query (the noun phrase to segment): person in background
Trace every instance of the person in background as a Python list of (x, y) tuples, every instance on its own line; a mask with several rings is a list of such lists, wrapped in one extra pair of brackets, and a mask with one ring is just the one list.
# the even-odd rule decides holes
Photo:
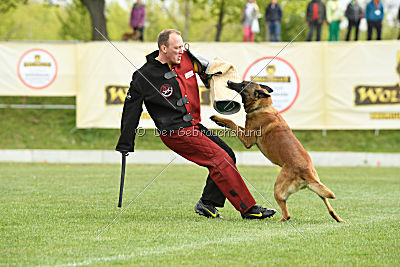
[(253, 23), (258, 23), (257, 18), (258, 18), (259, 8), (257, 4), (256, 5), (255, 0), (248, 0), (248, 1), (244, 7), (242, 13), (241, 17), (241, 21), (243, 28), (243, 36), (244, 42), (254, 42), (255, 32), (252, 28)]
[(306, 22), (309, 26), (309, 31), (307, 39), (307, 41), (311, 41), (313, 36), (314, 30), (315, 27), (316, 29), (316, 41), (320, 41), (321, 37), (322, 25), (323, 23), (326, 19), (326, 11), (325, 4), (320, 0), (312, 0), (308, 3), (307, 7), (306, 16)]
[[(399, 5), (398, 16), (398, 22), (400, 25), (400, 7)], [(399, 32), (398, 40), (400, 40), (400, 29)]]
[(144, 4), (141, 3), (141, 0), (137, 0), (137, 1), (133, 6), (131, 12), (130, 21), (130, 25), (131, 27), (135, 32), (138, 31), (140, 32), (139, 40), (143, 42), (143, 34), (144, 26), (146, 15), (145, 8)]
[(281, 22), (283, 14), (282, 8), (281, 7), (277, 2), (277, 0), (271, 0), (270, 4), (266, 7), (265, 14), (265, 19), (267, 26), (269, 29), (270, 37), (270, 41), (273, 42), (280, 42), (281, 38)]
[(377, 40), (381, 40), (382, 23), (384, 16), (384, 8), (383, 3), (379, 0), (372, 0), (367, 4), (366, 9), (365, 15), (367, 22), (368, 28), (367, 32), (368, 32), (367, 38), (368, 40), (372, 40), (372, 35), (373, 29), (376, 29), (377, 35)]
[(340, 9), (339, 2), (338, 0), (328, 0), (327, 5), (327, 11), (326, 13), (327, 21), (329, 24), (329, 41), (338, 41), (339, 39), (340, 26), (340, 22), (343, 16), (342, 10)]
[(359, 4), (357, 0), (351, 0), (348, 5), (345, 12), (345, 15), (348, 20), (348, 28), (346, 36), (346, 41), (349, 41), (352, 28), (354, 27), (355, 31), (355, 35), (354, 40), (357, 41), (358, 39), (360, 21), (364, 16), (362, 9)]

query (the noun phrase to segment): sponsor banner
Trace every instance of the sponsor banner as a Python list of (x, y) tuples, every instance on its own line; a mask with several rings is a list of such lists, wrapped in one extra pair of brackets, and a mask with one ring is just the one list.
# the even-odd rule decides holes
[(326, 45), (325, 50), (325, 72), (326, 76), (325, 89), (325, 107), (326, 111), (324, 127), (330, 129), (400, 129), (400, 50), (399, 41), (378, 42), (358, 42), (347, 44)]
[(0, 95), (19, 96), (74, 96), (76, 93), (76, 83), (77, 79), (76, 66), (76, 44), (27, 43), (0, 42), (0, 75)]
[[(224, 59), (236, 66), (240, 77), (267, 85), (273, 88), (272, 99), (276, 108), (280, 111), (291, 127), (295, 129), (400, 129), (400, 50), (399, 41), (372, 41), (370, 42), (344, 42), (330, 43), (326, 42), (294, 43), (283, 49), (284, 43), (191, 43), (190, 48), (193, 52), (211, 60), (217, 57)], [(116, 49), (107, 42), (96, 42), (68, 44), (0, 42), (0, 95), (53, 96), (77, 96), (77, 128), (119, 128), (123, 104), (134, 71), (145, 63), (145, 56), (158, 48), (155, 43), (124, 42), (114, 42)], [(210, 116), (218, 113), (212, 108), (209, 90), (202, 86), (202, 82), (198, 79), (202, 109), (202, 123), (208, 127), (217, 128), (215, 124), (209, 120)], [(144, 106), (140, 127), (153, 129), (154, 125)], [(244, 126), (245, 116), (243, 107), (237, 114), (225, 116)], [(161, 91), (167, 97), (170, 92), (167, 83)]]
[[(272, 95), (273, 101), (281, 104), (281, 109), (290, 125), (295, 128), (313, 129), (320, 127), (323, 123), (323, 111), (322, 104), (323, 92), (319, 89), (323, 87), (322, 60), (323, 48), (317, 45), (300, 43), (296, 48), (289, 46), (278, 59), (271, 60), (281, 49), (283, 45), (275, 44), (251, 44), (247, 47), (240, 43), (215, 43), (211, 44), (203, 43), (193, 43), (190, 48), (194, 52), (210, 60), (219, 57), (233, 63), (237, 67), (240, 77), (247, 78), (263, 79), (262, 83), (267, 84), (276, 90)], [(103, 128), (119, 128), (123, 102), (128, 89), (131, 76), (135, 68), (115, 49), (106, 43), (97, 42), (79, 45), (80, 72), (81, 76), (77, 98), (78, 103), (77, 116), (77, 127), (82, 128), (98, 127)], [(138, 68), (145, 63), (145, 55), (157, 49), (156, 44), (136, 43), (115, 43), (119, 50)], [(202, 86), (202, 81), (198, 79), (200, 87), (201, 111), (202, 123), (208, 127), (218, 128), (208, 117), (217, 113), (213, 108), (211, 103), (210, 90)], [(154, 128), (154, 124), (144, 105), (139, 127)], [(239, 112), (233, 115), (225, 116), (244, 126), (245, 116), (243, 107)], [(259, 75), (255, 75), (258, 71), (263, 69), (263, 64), (268, 65), (268, 71)], [(168, 95), (168, 85), (161, 92)], [(98, 60), (94, 62), (86, 62), (94, 58)], [(300, 77), (305, 77), (304, 81), (300, 81)], [(309, 88), (302, 92), (302, 87)], [(308, 60), (303, 59), (308, 56)]]

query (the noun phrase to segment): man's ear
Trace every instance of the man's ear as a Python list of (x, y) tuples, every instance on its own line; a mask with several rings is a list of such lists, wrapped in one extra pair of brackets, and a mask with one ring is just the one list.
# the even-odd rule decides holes
[(168, 48), (164, 45), (161, 45), (161, 46), (160, 50), (165, 54), (167, 49)]
[(266, 98), (270, 97), (270, 95), (266, 93), (262, 90), (255, 90), (255, 92), (254, 92), (256, 97), (259, 98)]
[(274, 90), (269, 87), (270, 86), (262, 85), (260, 84), (260, 88), (261, 86), (264, 90), (265, 89), (270, 93), (274, 92), (272, 91)]

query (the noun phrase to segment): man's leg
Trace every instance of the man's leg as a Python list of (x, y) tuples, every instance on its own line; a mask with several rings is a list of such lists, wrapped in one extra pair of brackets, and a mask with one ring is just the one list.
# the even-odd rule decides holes
[(276, 41), (279, 42), (281, 41), (281, 26), (280, 22), (276, 23), (275, 22), (275, 27)]
[(377, 35), (377, 40), (381, 40), (381, 33), (382, 27), (382, 23), (381, 21), (377, 21), (376, 23)]
[(255, 201), (241, 177), (233, 161), (225, 151), (203, 134), (201, 132), (197, 126), (193, 126), (178, 130), (171, 134), (160, 136), (165, 145), (183, 157), (201, 166), (207, 167), (210, 172), (210, 176), (223, 194), (232, 204), (237, 210), (243, 214), (255, 205)]
[(334, 22), (332, 21), (329, 25), (329, 41), (333, 41), (334, 39)]
[(346, 37), (346, 41), (349, 41), (350, 39), (351, 30), (354, 24), (353, 25), (353, 21), (348, 21), (348, 27)]
[(367, 24), (368, 25), (367, 30), (367, 40), (371, 40), (372, 38), (372, 22), (370, 21), (368, 21)]
[[(201, 199), (205, 204), (210, 204), (216, 207), (223, 207), (225, 202), (226, 198), (218, 187), (215, 183), (208, 174), (205, 187), (204, 187)], [(234, 153), (230, 147), (222, 140), (211, 131), (201, 124), (198, 124), (200, 131), (221, 148), (226, 151), (229, 156), (236, 165), (236, 158)]]
[(357, 23), (356, 21), (354, 25), (355, 29), (355, 41), (359, 40), (358, 39), (359, 32), (360, 20), (357, 21)]
[(316, 28), (317, 34), (316, 41), (320, 41), (321, 39), (322, 23), (318, 23), (316, 24)]
[(307, 39), (307, 41), (312, 41), (314, 30), (314, 24), (315, 23), (311, 22), (309, 24), (309, 31)]

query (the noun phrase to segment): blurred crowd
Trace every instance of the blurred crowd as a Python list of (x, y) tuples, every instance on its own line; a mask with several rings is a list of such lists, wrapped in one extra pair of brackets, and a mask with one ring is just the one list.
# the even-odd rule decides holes
[[(329, 24), (329, 41), (339, 41), (340, 23), (346, 18), (348, 23), (346, 37), (345, 41), (350, 41), (352, 32), (354, 32), (354, 40), (357, 41), (359, 37), (360, 20), (365, 19), (367, 23), (367, 41), (372, 39), (381, 40), (382, 32), (382, 26), (385, 13), (384, 5), (381, 0), (370, 0), (367, 4), (365, 10), (360, 6), (357, 0), (349, 0), (345, 11), (340, 7), (339, 0), (310, 0), (307, 5), (306, 12), (306, 22), (308, 29), (307, 41), (312, 41), (315, 33), (315, 41), (321, 41), (322, 24)], [(248, 0), (243, 9), (241, 19), (241, 23), (243, 27), (243, 42), (253, 42), (256, 34), (260, 32), (259, 20), (262, 16), (261, 12), (255, 0)], [(283, 14), (282, 8), (276, 0), (271, 0), (267, 6), (264, 13), (264, 20), (266, 24), (266, 41), (277, 42), (281, 41), (281, 26)], [(400, 7), (399, 7), (397, 20), (400, 22)], [(398, 38), (400, 40), (400, 32)]]

